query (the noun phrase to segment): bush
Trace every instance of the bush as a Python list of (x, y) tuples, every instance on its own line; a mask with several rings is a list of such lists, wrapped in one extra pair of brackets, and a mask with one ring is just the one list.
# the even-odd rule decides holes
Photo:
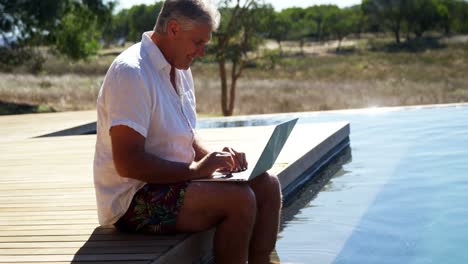
[(63, 17), (62, 22), (58, 31), (56, 34), (56, 47), (59, 52), (69, 58), (74, 60), (85, 59), (92, 55), (96, 55), (100, 46), (97, 40), (98, 39), (97, 20), (91, 11), (85, 7), (76, 7), (74, 10)]
[(42, 70), (45, 59), (40, 53), (36, 51), (32, 48), (22, 47), (0, 47), (0, 72), (11, 72), (19, 70), (20, 71), (24, 71), (30, 73), (38, 73)]

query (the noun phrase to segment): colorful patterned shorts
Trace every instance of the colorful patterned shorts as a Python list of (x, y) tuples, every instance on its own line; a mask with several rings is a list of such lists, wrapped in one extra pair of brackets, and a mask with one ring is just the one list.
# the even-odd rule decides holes
[(185, 193), (189, 182), (182, 182), (182, 183), (163, 185), (153, 184), (147, 184), (138, 191), (134, 196), (128, 210), (114, 225), (119, 229), (128, 232), (138, 232), (160, 234), (166, 234), (175, 233), (176, 229), (176, 223), (178, 214), (183, 203)]

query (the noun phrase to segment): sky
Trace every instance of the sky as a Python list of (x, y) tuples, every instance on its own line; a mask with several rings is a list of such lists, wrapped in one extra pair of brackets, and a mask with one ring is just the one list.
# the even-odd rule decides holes
[[(294, 7), (307, 7), (315, 5), (328, 4), (332, 4), (336, 5), (340, 7), (347, 7), (358, 4), (362, 2), (361, 0), (265, 0), (266, 3), (272, 4), (275, 10), (279, 11), (285, 8)], [(154, 0), (120, 0), (116, 11), (126, 8), (130, 7), (137, 4), (151, 4), (157, 1)]]

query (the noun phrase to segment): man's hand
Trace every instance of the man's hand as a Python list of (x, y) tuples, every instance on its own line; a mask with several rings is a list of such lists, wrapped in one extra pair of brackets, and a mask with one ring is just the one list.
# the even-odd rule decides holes
[(231, 171), (234, 169), (235, 163), (233, 156), (227, 152), (212, 152), (203, 157), (199, 162), (194, 162), (190, 165), (190, 169), (194, 172), (195, 178), (204, 178), (211, 177), (215, 171)]
[(226, 147), (222, 149), (224, 150), (222, 151), (230, 153), (233, 157), (235, 163), (232, 172), (238, 172), (246, 170), (248, 166), (245, 153), (236, 151), (232, 148), (230, 147)]
[(193, 162), (190, 167), (193, 172), (194, 170), (195, 178), (203, 178), (212, 177), (212, 174), (217, 171), (224, 172), (237, 172), (242, 171), (247, 169), (247, 162), (244, 153), (238, 152), (231, 148), (225, 147), (222, 152), (212, 152), (207, 155), (197, 162)]

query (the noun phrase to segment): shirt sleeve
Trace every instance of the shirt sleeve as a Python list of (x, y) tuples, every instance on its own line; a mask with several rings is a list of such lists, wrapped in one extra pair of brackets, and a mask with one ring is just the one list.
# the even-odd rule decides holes
[(151, 98), (148, 87), (145, 83), (141, 75), (141, 71), (137, 68), (126, 65), (120, 65), (111, 70), (109, 81), (106, 85), (105, 103), (106, 105), (109, 123), (109, 132), (112, 127), (120, 125), (128, 126), (146, 138), (148, 133), (152, 108)]

